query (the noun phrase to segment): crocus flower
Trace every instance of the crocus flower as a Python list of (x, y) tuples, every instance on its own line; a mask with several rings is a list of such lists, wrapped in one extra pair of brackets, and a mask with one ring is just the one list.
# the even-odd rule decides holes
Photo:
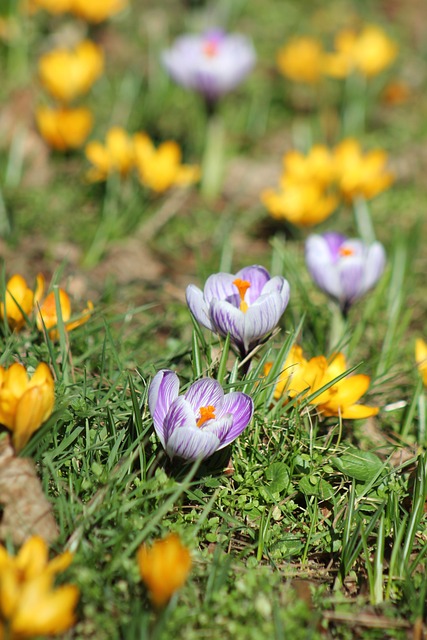
[(104, 59), (102, 50), (93, 42), (89, 40), (83, 40), (72, 50), (61, 48), (55, 49), (44, 55), (39, 59), (39, 77), (45, 89), (55, 98), (63, 103), (68, 103), (88, 91), (103, 71)]
[(310, 226), (320, 223), (332, 214), (337, 207), (339, 202), (335, 187), (336, 171), (335, 160), (332, 152), (324, 145), (314, 145), (306, 155), (296, 150), (291, 150), (283, 156), (283, 172), (278, 189), (265, 189), (261, 194), (261, 200), (273, 218), (280, 220), (285, 220), (297, 226)]
[(138, 549), (137, 557), (141, 578), (147, 587), (152, 603), (157, 607), (163, 607), (177, 590), (182, 587), (186, 580), (190, 571), (192, 562), (189, 550), (182, 544), (177, 534), (170, 534), (161, 540), (156, 540), (150, 548), (144, 544)]
[[(306, 361), (301, 347), (294, 345), (290, 350), (275, 388), (274, 396), (277, 400), (284, 396), (291, 398), (298, 396), (300, 400), (304, 399), (315, 393), (348, 370), (344, 354), (340, 353), (334, 354), (329, 362), (324, 356), (318, 356)], [(365, 394), (369, 387), (370, 377), (361, 373), (343, 378), (315, 397), (309, 403), (315, 406), (319, 414), (326, 416), (339, 416), (345, 419), (361, 419), (376, 415), (379, 411), (378, 407), (372, 407), (356, 403)], [(273, 364), (267, 363), (263, 372), (267, 375)]]
[(225, 395), (221, 386), (216, 380), (204, 378), (193, 383), (184, 395), (179, 396), (179, 378), (172, 370), (161, 370), (155, 376), (150, 384), (148, 396), (149, 409), (154, 421), (154, 427), (163, 447), (170, 458), (178, 457), (190, 461), (207, 458), (215, 452), (224, 448), (239, 436), (251, 420), (254, 408), (251, 397), (242, 392), (231, 392)]
[(174, 81), (186, 88), (194, 90), (203, 95), (208, 103), (212, 104), (216, 102), (220, 96), (229, 92), (237, 86), (251, 70), (256, 60), (256, 55), (251, 41), (241, 34), (226, 34), (222, 30), (216, 29), (208, 31), (201, 35), (184, 35), (176, 39), (171, 48), (163, 53), (162, 60), (166, 69)]
[(222, 336), (229, 334), (232, 342), (238, 349), (242, 356), (246, 355), (258, 344), (261, 339), (272, 331), (278, 323), (288, 304), (290, 292), (287, 280), (280, 276), (271, 277), (267, 270), (263, 266), (254, 265), (243, 269), (234, 275), (226, 273), (219, 273), (211, 275), (206, 282), (203, 292), (193, 284), (188, 286), (186, 292), (187, 303), (192, 314), (199, 323), (210, 330)]
[(10, 329), (19, 330), (24, 326), (26, 318), (30, 315), (34, 307), (39, 300), (43, 290), (44, 279), (40, 274), (38, 275), (35, 290), (29, 288), (24, 278), (20, 274), (16, 274), (9, 279), (6, 285), (5, 301), (0, 303), (0, 318), (6, 317)]
[(47, 545), (43, 539), (37, 536), (32, 536), (24, 544), (16, 556), (10, 556), (5, 548), (0, 544), (0, 637), (17, 639), (62, 634), (75, 623), (75, 609), (80, 595), (76, 586), (68, 584), (55, 588), (53, 583), (56, 574), (64, 571), (72, 561), (72, 553), (66, 552), (49, 561)]
[(346, 77), (350, 72), (356, 71), (369, 78), (378, 74), (390, 65), (397, 56), (397, 46), (386, 34), (382, 29), (374, 25), (366, 25), (359, 34), (350, 29), (346, 29), (338, 33), (335, 39), (335, 51), (325, 57), (324, 70), (326, 74), (339, 78)]
[(30, 379), (23, 365), (19, 363), (15, 363), (7, 369), (0, 367), (0, 424), (8, 428), (12, 433), (12, 442), (16, 452), (20, 451), (28, 441), (33, 433), (48, 419), (52, 412), (54, 404), (54, 381), (48, 365), (44, 363), (39, 364)]
[(87, 177), (90, 181), (105, 181), (109, 175), (115, 172), (119, 173), (121, 177), (126, 177), (134, 165), (135, 155), (133, 141), (126, 131), (120, 127), (113, 127), (107, 132), (105, 145), (98, 141), (92, 141), (88, 143), (85, 149), (86, 156), (93, 166), (88, 172)]
[(319, 182), (311, 181), (300, 182), (284, 177), (281, 181), (280, 189), (265, 189), (261, 194), (261, 200), (272, 217), (278, 220), (285, 220), (296, 226), (305, 227), (316, 225), (328, 218), (336, 209), (339, 201), (335, 194), (327, 192)]
[(423, 384), (427, 387), (427, 344), (422, 338), (417, 338), (415, 345), (415, 359), (418, 370), (423, 380)]
[[(58, 324), (58, 312), (55, 295), (54, 291), (51, 291), (42, 302), (39, 307), (36, 320), (38, 329), (42, 331), (46, 329), (49, 333), (49, 337), (55, 341), (58, 337), (59, 333), (56, 328)], [(92, 302), (88, 301), (86, 309), (74, 320), (70, 320), (71, 316), (71, 301), (66, 291), (61, 288), (59, 290), (59, 300), (61, 311), (62, 320), (66, 331), (69, 332), (88, 321), (93, 310), (93, 306)]]
[(91, 111), (85, 107), (75, 108), (61, 108), (39, 107), (36, 112), (36, 120), (40, 133), (49, 146), (58, 151), (65, 151), (71, 149), (76, 149), (82, 146), (89, 134), (93, 124), (93, 119)]
[(124, 9), (128, 4), (128, 0), (71, 0), (71, 12), (89, 23), (100, 23)]
[(344, 199), (349, 202), (359, 197), (370, 199), (387, 189), (394, 181), (394, 175), (387, 170), (387, 155), (382, 149), (375, 149), (363, 154), (359, 141), (351, 137), (340, 142), (334, 149), (334, 153), (337, 175), (338, 187)]
[(173, 141), (168, 141), (161, 143), (157, 149), (149, 137), (144, 133), (137, 133), (134, 137), (135, 163), (141, 183), (156, 192), (161, 193), (174, 186), (181, 186), (188, 185), (197, 181), (200, 176), (200, 171), (198, 166), (194, 165), (185, 165), (181, 163), (181, 151), (179, 145)]
[(374, 286), (382, 274), (385, 266), (385, 252), (381, 243), (376, 242), (368, 246), (358, 239), (348, 239), (344, 235), (334, 232), (328, 232), (322, 235), (312, 235), (307, 238), (305, 251), (307, 267), (316, 284), (324, 291), (338, 302), (343, 312), (346, 313), (352, 304)]
[(300, 36), (292, 39), (278, 51), (277, 58), (277, 64), (280, 71), (285, 77), (293, 81), (310, 84), (315, 84), (320, 81), (323, 71), (322, 63), (323, 57), (323, 48), (321, 43), (315, 38), (307, 36)]

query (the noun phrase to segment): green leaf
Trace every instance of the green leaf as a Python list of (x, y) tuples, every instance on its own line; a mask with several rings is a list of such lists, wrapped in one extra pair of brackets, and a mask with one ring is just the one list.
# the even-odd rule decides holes
[(270, 465), (267, 469), (265, 473), (265, 477), (268, 482), (268, 488), (272, 493), (281, 492), (288, 487), (290, 480), (290, 476), (289, 471), (287, 465), (282, 462), (275, 462)]
[(354, 448), (349, 448), (342, 456), (331, 458), (330, 462), (337, 470), (350, 477), (363, 482), (371, 482), (376, 476), (380, 475), (384, 465), (382, 461), (374, 453), (364, 451)]
[(325, 480), (317, 476), (305, 476), (301, 478), (298, 484), (299, 488), (304, 495), (311, 496), (316, 496), (322, 499), (331, 499), (334, 495), (333, 487)]

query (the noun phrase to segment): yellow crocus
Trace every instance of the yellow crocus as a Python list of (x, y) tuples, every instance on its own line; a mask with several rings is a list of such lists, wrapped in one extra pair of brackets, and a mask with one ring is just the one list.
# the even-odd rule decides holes
[(128, 0), (71, 0), (71, 12), (86, 21), (92, 23), (98, 23), (103, 21), (125, 8), (128, 4)]
[(92, 141), (88, 143), (85, 149), (86, 158), (94, 165), (87, 173), (87, 179), (94, 182), (99, 181), (105, 181), (111, 173), (118, 172), (123, 178), (127, 175), (134, 165), (135, 155), (133, 141), (127, 132), (122, 127), (113, 127), (107, 132), (105, 145), (98, 141)]
[(315, 84), (320, 81), (322, 74), (322, 70), (323, 48), (321, 43), (315, 38), (307, 36), (300, 36), (290, 40), (287, 44), (280, 49), (277, 54), (277, 64), (280, 72), (287, 78), (293, 81), (310, 84)]
[(385, 33), (382, 29), (375, 25), (366, 25), (359, 34), (350, 29), (346, 29), (338, 33), (335, 39), (335, 51), (324, 58), (324, 69), (326, 74), (339, 78), (346, 77), (351, 71), (356, 71), (367, 77), (372, 77), (378, 74), (390, 65), (397, 56), (397, 46)]
[(78, 97), (88, 92), (98, 77), (102, 74), (104, 65), (104, 58), (102, 50), (93, 42), (89, 40), (84, 40), (73, 49), (58, 48), (42, 56), (39, 60), (38, 66), (40, 79), (43, 86), (54, 98), (63, 103), (69, 103)]
[(278, 190), (270, 189), (264, 190), (261, 194), (261, 199), (272, 217), (279, 220), (285, 220), (295, 225), (304, 227), (318, 224), (330, 216), (334, 211), (338, 204), (338, 199), (334, 194), (326, 192), (322, 185), (316, 182), (301, 182), (290, 179), (285, 176), (281, 182), (281, 186)]
[(145, 544), (138, 549), (137, 558), (141, 577), (147, 588), (152, 602), (157, 607), (162, 607), (167, 604), (172, 595), (184, 584), (187, 579), (192, 563), (190, 552), (181, 542), (177, 534), (169, 534), (164, 539), (155, 541), (149, 549)]
[(140, 181), (143, 185), (156, 192), (161, 193), (174, 186), (181, 186), (190, 184), (196, 182), (200, 176), (200, 171), (198, 167), (194, 165), (185, 165), (181, 164), (181, 151), (179, 145), (173, 141), (168, 141), (161, 143), (157, 149), (149, 137), (144, 133), (138, 133), (134, 135), (135, 162)]
[[(303, 355), (301, 347), (295, 345), (290, 350), (275, 388), (274, 396), (277, 400), (283, 396), (293, 398), (297, 396), (301, 399), (306, 398), (317, 392), (324, 386), (332, 382), (348, 370), (344, 354), (340, 353), (334, 354), (330, 362), (323, 356), (319, 356), (306, 360)], [(380, 408), (357, 404), (358, 400), (365, 394), (369, 387), (371, 377), (361, 374), (345, 376), (309, 402), (316, 407), (319, 414), (326, 416), (339, 416), (344, 419), (361, 419), (376, 415)], [(267, 375), (271, 368), (272, 364), (268, 362), (263, 373)]]
[(71, 149), (76, 149), (82, 146), (87, 138), (93, 125), (93, 117), (91, 111), (87, 108), (83, 107), (77, 108), (61, 108), (39, 107), (36, 112), (36, 120), (40, 133), (49, 146), (58, 151), (65, 151)]
[(35, 636), (49, 636), (63, 633), (75, 623), (75, 610), (79, 596), (77, 586), (66, 584), (56, 588), (53, 584), (56, 574), (64, 571), (72, 561), (72, 553), (66, 552), (49, 561), (47, 545), (43, 539), (34, 535), (26, 541), (16, 556), (10, 556), (4, 547), (0, 544), (0, 636), (18, 640)]
[(422, 338), (417, 338), (415, 345), (415, 359), (418, 370), (423, 380), (423, 384), (427, 387), (427, 344)]
[(394, 175), (386, 169), (387, 161), (387, 155), (383, 150), (378, 149), (363, 153), (359, 141), (353, 138), (347, 138), (337, 145), (334, 150), (334, 155), (336, 166), (338, 187), (344, 199), (350, 202), (359, 197), (370, 199), (387, 189), (394, 182)]
[(44, 363), (39, 364), (31, 378), (22, 364), (15, 363), (8, 368), (0, 367), (0, 424), (8, 428), (12, 433), (12, 442), (16, 452), (20, 451), (28, 441), (33, 433), (48, 419), (52, 412), (54, 404), (54, 381), (48, 365)]
[[(58, 321), (58, 310), (54, 291), (51, 291), (39, 306), (36, 320), (38, 329), (41, 331), (47, 330), (52, 341), (58, 339), (59, 333), (57, 329)], [(70, 320), (71, 316), (71, 301), (65, 289), (59, 288), (58, 294), (62, 320), (66, 331), (68, 332), (82, 325), (88, 321), (93, 310), (93, 306), (92, 302), (88, 301), (86, 309), (81, 313), (79, 317), (74, 320)]]
[(11, 329), (15, 330), (19, 330), (24, 326), (26, 319), (31, 313), (34, 307), (40, 298), (43, 288), (43, 278), (40, 273), (37, 277), (36, 286), (34, 290), (29, 288), (25, 279), (20, 274), (16, 274), (7, 281), (4, 302), (0, 302), (0, 318), (6, 318)]
[(325, 187), (333, 183), (336, 175), (336, 165), (333, 153), (324, 145), (319, 144), (313, 146), (306, 155), (297, 150), (291, 150), (284, 155), (283, 160), (284, 174), (286, 178), (301, 182), (315, 182)]

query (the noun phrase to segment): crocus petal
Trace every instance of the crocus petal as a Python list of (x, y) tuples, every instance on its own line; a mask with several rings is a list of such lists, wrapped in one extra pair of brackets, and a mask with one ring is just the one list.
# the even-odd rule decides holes
[(206, 429), (193, 428), (187, 427), (183, 427), (175, 430), (169, 439), (166, 446), (166, 452), (171, 459), (176, 456), (190, 461), (200, 458), (207, 458), (215, 452), (220, 444), (218, 437), (213, 433)]
[(184, 397), (191, 406), (194, 413), (198, 412), (201, 407), (205, 407), (210, 405), (215, 407), (222, 402), (224, 395), (223, 389), (218, 381), (208, 378), (204, 378), (197, 381), (190, 386)]
[(344, 419), (363, 419), (377, 415), (379, 411), (379, 407), (372, 407), (365, 405), (355, 404), (344, 408), (340, 415)]
[(186, 288), (186, 300), (191, 313), (194, 317), (201, 325), (213, 332), (214, 328), (209, 317), (209, 308), (204, 298), (203, 292), (199, 288), (192, 284)]
[(240, 348), (244, 348), (245, 340), (244, 336), (245, 332), (245, 314), (241, 311), (227, 302), (223, 301), (213, 301), (211, 305), (211, 318), (216, 330), (223, 336), (225, 336), (229, 333), (233, 343)]
[(252, 398), (245, 394), (238, 392), (232, 392), (225, 395), (223, 402), (217, 411), (217, 418), (218, 420), (224, 415), (232, 414), (233, 418), (233, 425), (222, 442), (222, 446), (226, 446), (240, 435), (249, 423), (252, 418), (254, 409), (254, 404)]
[(366, 257), (365, 270), (363, 288), (365, 292), (372, 288), (380, 278), (385, 268), (386, 258), (384, 247), (378, 242), (374, 242), (368, 249)]
[(363, 374), (356, 374), (343, 379), (333, 387), (334, 392), (330, 397), (328, 404), (335, 407), (344, 407), (349, 406), (358, 401), (360, 397), (366, 393), (370, 384), (370, 377)]
[(224, 448), (224, 447), (235, 438), (229, 439), (228, 437), (233, 425), (233, 415), (229, 414), (224, 414), (220, 419), (216, 420), (211, 420), (201, 427), (203, 431), (207, 431), (213, 434), (218, 438), (219, 442), (217, 450)]
[(190, 403), (186, 400), (184, 396), (179, 396), (172, 403), (164, 420), (163, 427), (163, 433), (166, 449), (167, 449), (169, 440), (176, 429), (185, 427), (192, 428), (196, 428), (196, 421), (194, 411)]
[(247, 292), (246, 297), (248, 304), (253, 304), (261, 294), (265, 285), (270, 281), (270, 274), (265, 268), (259, 265), (252, 265), (244, 268), (237, 273), (234, 278), (244, 280), (250, 282), (250, 286)]
[(148, 398), (149, 409), (152, 416), (156, 432), (164, 448), (165, 445), (164, 424), (165, 417), (173, 401), (178, 397), (179, 389), (179, 380), (176, 374), (170, 370), (161, 370), (154, 377), (149, 387)]
[(340, 302), (344, 305), (352, 302), (362, 295), (363, 292), (364, 266), (363, 258), (350, 256), (341, 261), (339, 265), (339, 274), (341, 286)]
[(272, 293), (260, 297), (255, 304), (249, 307), (244, 317), (245, 322), (244, 327), (244, 345), (245, 351), (249, 351), (253, 342), (261, 338), (274, 329), (279, 321), (284, 309), (283, 300), (280, 294), (276, 293)]
[(238, 276), (233, 276), (232, 274), (224, 273), (218, 273), (210, 275), (205, 283), (204, 292), (204, 296), (205, 300), (208, 305), (214, 300), (226, 300), (230, 298), (238, 297), (238, 292), (236, 286), (232, 283)]

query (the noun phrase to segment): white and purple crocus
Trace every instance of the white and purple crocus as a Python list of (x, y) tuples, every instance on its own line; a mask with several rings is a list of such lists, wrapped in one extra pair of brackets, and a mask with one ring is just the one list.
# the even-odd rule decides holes
[(317, 286), (338, 302), (343, 313), (346, 314), (352, 304), (374, 286), (382, 274), (384, 270), (386, 260), (385, 251), (381, 243), (375, 242), (368, 246), (358, 239), (350, 239), (340, 233), (328, 232), (322, 235), (315, 234), (308, 237), (305, 248), (306, 263), (309, 271)]
[(260, 341), (276, 327), (288, 304), (290, 292), (287, 280), (280, 276), (271, 277), (268, 271), (262, 266), (255, 265), (244, 268), (235, 274), (221, 273), (213, 274), (207, 279), (203, 291), (193, 284), (188, 286), (186, 292), (187, 303), (192, 314), (199, 323), (208, 329), (224, 337), (229, 334), (231, 342), (236, 346), (242, 357), (246, 356)]
[(154, 422), (154, 427), (164, 449), (171, 459), (176, 457), (189, 461), (207, 458), (217, 451), (223, 449), (241, 434), (252, 418), (254, 407), (252, 398), (243, 392), (232, 392), (225, 394), (219, 382), (209, 378), (200, 379), (191, 385), (184, 395), (179, 395), (179, 378), (172, 370), (161, 370), (154, 377), (149, 388), (148, 397), (149, 408)]
[(174, 81), (186, 88), (194, 90), (203, 95), (207, 103), (214, 104), (219, 97), (235, 88), (251, 70), (256, 60), (255, 50), (250, 40), (240, 34), (227, 34), (219, 29), (213, 29), (200, 35), (190, 34), (178, 37), (170, 48), (163, 53), (162, 60), (167, 71)]

